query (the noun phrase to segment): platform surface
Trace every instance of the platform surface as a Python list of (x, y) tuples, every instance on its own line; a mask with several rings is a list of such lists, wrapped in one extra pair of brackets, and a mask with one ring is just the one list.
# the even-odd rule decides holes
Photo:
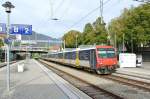
[(123, 68), (118, 68), (116, 72), (121, 73), (132, 75), (133, 75), (146, 78), (149, 79), (150, 79), (150, 62), (143, 62), (143, 65), (141, 67), (137, 67), (131, 68), (133, 67)]
[(11, 70), (10, 74), (11, 80), (11, 90), (8, 92), (6, 89), (6, 68), (0, 68), (0, 99), (91, 99), (91, 98), (79, 90), (63, 79), (51, 71), (35, 60), (25, 60), (27, 61), (22, 61), (18, 63), (20, 64), (25, 63), (25, 71), (22, 73), (18, 73), (17, 70), (17, 63), (11, 66)]

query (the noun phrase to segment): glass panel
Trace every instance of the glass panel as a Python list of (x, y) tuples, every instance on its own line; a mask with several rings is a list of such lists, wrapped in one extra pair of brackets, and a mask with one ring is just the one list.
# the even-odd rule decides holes
[(98, 48), (98, 57), (101, 58), (114, 58), (115, 56), (115, 50), (112, 48)]

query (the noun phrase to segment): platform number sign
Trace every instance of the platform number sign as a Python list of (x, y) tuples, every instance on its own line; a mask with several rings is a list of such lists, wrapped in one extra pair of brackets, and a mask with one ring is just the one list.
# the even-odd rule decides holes
[(32, 35), (32, 25), (23, 25), (22, 28), (22, 35)]
[(2, 34), (6, 33), (6, 24), (2, 23), (0, 23), (0, 34)]
[(13, 26), (12, 28), (14, 32), (14, 33), (18, 33), (19, 32), (19, 28), (17, 26)]
[(11, 27), (11, 32), (9, 33), (14, 34), (28, 35), (32, 35), (32, 25), (28, 25), (18, 24), (12, 24)]

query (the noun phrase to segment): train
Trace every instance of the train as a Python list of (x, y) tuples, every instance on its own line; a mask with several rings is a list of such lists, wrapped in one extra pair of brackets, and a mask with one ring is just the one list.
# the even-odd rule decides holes
[(96, 45), (96, 46), (85, 48), (79, 48), (71, 50), (67, 50), (69, 51), (64, 50), (59, 52), (51, 53), (46, 54), (48, 55), (43, 55), (42, 58), (46, 60), (48, 60), (59, 63), (64, 64), (68, 65), (66, 66), (71, 66), (79, 68), (84, 68), (89, 69), (94, 71), (98, 74), (110, 74), (114, 72), (115, 72), (118, 63), (117, 59), (116, 50), (114, 47), (110, 46), (100, 46)]

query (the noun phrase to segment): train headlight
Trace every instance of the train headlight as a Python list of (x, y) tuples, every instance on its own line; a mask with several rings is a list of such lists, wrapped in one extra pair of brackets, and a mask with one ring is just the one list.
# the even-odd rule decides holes
[(101, 61), (100, 64), (103, 64)]
[(116, 64), (116, 62), (113, 63)]

